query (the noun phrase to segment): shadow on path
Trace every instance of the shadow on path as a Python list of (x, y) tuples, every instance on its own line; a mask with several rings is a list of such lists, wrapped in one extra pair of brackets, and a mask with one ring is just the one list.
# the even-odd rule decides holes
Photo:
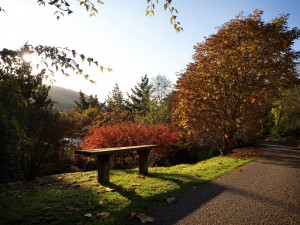
[(260, 161), (262, 163), (276, 165), (284, 166), (294, 168), (300, 168), (300, 148), (294, 147), (288, 147), (279, 145), (271, 144), (264, 144), (263, 146), (265, 147), (264, 154)]
[[(257, 224), (258, 221), (262, 221), (267, 218), (266, 224), (279, 224), (281, 220), (284, 224), (290, 224), (286, 221), (300, 221), (299, 214), (300, 210), (300, 206), (295, 200), (299, 197), (293, 198), (289, 197), (289, 199), (282, 198), (287, 192), (283, 193), (280, 197), (276, 196), (277, 190), (286, 191), (286, 188), (282, 190), (273, 186), (273, 181), (266, 181), (265, 176), (269, 175), (264, 170), (264, 165), (279, 166), (294, 171), (293, 174), (298, 173), (300, 166), (300, 149), (295, 147), (289, 147), (273, 144), (264, 143), (265, 150), (263, 156), (243, 170), (248, 172), (238, 173), (232, 172), (219, 180), (207, 183), (187, 192), (178, 200), (177, 204), (168, 206), (162, 209), (157, 209), (153, 216), (156, 218), (153, 224), (161, 225), (186, 224), (221, 224), (220, 219), (229, 218), (226, 224), (242, 224), (248, 221), (247, 224)], [(276, 184), (280, 184), (289, 189), (289, 183), (282, 184), (280, 178)], [(295, 191), (295, 187), (291, 185), (292, 191), (288, 193), (299, 193), (299, 191)], [(247, 207), (250, 207), (256, 214), (249, 214)], [(289, 179), (297, 179), (297, 177), (287, 178)], [(266, 190), (275, 190), (274, 193)], [(274, 218), (273, 213), (278, 213)], [(277, 178), (283, 175), (278, 174)], [(294, 185), (295, 181), (290, 184)], [(260, 208), (260, 211), (255, 210)], [(275, 217), (278, 217), (278, 222)]]

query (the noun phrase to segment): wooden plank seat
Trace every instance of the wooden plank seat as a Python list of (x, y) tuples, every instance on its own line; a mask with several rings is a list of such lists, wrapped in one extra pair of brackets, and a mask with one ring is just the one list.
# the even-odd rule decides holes
[(98, 149), (86, 150), (75, 150), (75, 154), (80, 154), (88, 156), (96, 156), (97, 158), (98, 174), (98, 182), (101, 184), (108, 184), (109, 182), (110, 160), (111, 155), (115, 153), (134, 151), (138, 151), (137, 152), (139, 156), (139, 173), (143, 175), (147, 175), (148, 173), (148, 157), (150, 152), (152, 148), (157, 147), (157, 145), (141, 145), (139, 146), (131, 146), (125, 147), (107, 148)]

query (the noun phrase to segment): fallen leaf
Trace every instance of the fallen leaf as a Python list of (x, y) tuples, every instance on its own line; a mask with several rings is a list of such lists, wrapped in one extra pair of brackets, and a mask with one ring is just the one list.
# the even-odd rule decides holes
[(80, 211), (80, 208), (77, 206), (73, 205), (70, 205), (66, 206), (66, 209), (69, 211)]
[(146, 179), (147, 178), (143, 175), (138, 175), (137, 177), (142, 179)]
[(143, 213), (139, 213), (136, 217), (141, 220), (142, 223), (153, 222), (154, 220), (155, 219), (151, 217), (146, 215), (146, 214)]
[(131, 220), (137, 218), (135, 219), (139, 219), (142, 223), (153, 222), (154, 222), (154, 218), (151, 217), (146, 215), (147, 214), (142, 213), (138, 213), (134, 212), (131, 214)]
[(98, 219), (103, 219), (107, 218), (110, 214), (107, 212), (100, 212), (102, 213), (97, 213), (96, 216)]
[(132, 186), (143, 186), (143, 184), (132, 184)]
[(84, 217), (89, 218), (93, 217), (92, 216), (92, 214), (91, 213), (88, 213), (84, 214)]
[(135, 190), (135, 188), (126, 188), (125, 191), (128, 192), (134, 192)]
[(114, 192), (116, 190), (111, 188), (106, 188), (105, 191), (108, 192)]
[(99, 205), (103, 205), (107, 204), (107, 201), (101, 201), (100, 200)]
[(239, 172), (242, 172), (242, 169), (239, 168), (235, 169)]
[(176, 198), (174, 197), (170, 197), (172, 198), (168, 198), (167, 201), (168, 204), (175, 204), (176, 202)]

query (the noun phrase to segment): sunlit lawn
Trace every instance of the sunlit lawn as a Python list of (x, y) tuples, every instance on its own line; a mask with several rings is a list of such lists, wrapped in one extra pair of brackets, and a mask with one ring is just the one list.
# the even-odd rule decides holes
[[(150, 168), (149, 175), (146, 177), (138, 175), (137, 169), (131, 170), (116, 170), (111, 172), (111, 184), (107, 186), (102, 186), (97, 183), (97, 171), (64, 174), (41, 178), (31, 183), (18, 183), (2, 185), (0, 191), (0, 224), (34, 224), (38, 225), (45, 224), (55, 224), (59, 225), (66, 224), (130, 224), (130, 217), (132, 212), (145, 212), (151, 216), (151, 209), (159, 207), (168, 207), (166, 199), (170, 197), (178, 197), (182, 192), (192, 188), (202, 183), (209, 181), (254, 159), (255, 158), (237, 159), (230, 157), (217, 157), (192, 165), (185, 164), (166, 168), (164, 167)], [(107, 212), (111, 215), (105, 219), (98, 219), (95, 215), (101, 212)], [(83, 215), (89, 213), (93, 216), (89, 219)], [(115, 191), (107, 190), (109, 188)]]

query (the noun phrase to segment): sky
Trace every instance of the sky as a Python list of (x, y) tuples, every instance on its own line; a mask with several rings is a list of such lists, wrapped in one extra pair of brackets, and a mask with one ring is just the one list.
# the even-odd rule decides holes
[[(264, 11), (263, 20), (269, 22), (280, 14), (289, 13), (289, 27), (300, 27), (300, 0), (294, 0), (173, 0), (172, 4), (179, 12), (177, 19), (185, 30), (177, 34), (170, 24), (170, 14), (162, 9), (164, 0), (160, 0), (153, 17), (145, 17), (146, 5), (146, 0), (104, 0), (104, 4), (97, 7), (99, 12), (97, 16), (91, 18), (83, 7), (79, 7), (79, 2), (75, 0), (69, 0), (74, 13), (57, 21), (54, 15), (55, 8), (48, 5), (40, 7), (35, 0), (0, 0), (0, 7), (6, 11), (0, 13), (0, 48), (18, 49), (27, 42), (33, 45), (46, 45), (70, 48), (98, 60), (102, 66), (112, 68), (113, 72), (101, 72), (94, 67), (84, 66), (85, 71), (91, 75), (91, 79), (95, 80), (97, 84), (92, 84), (79, 75), (72, 75), (69, 79), (60, 74), (55, 74), (56, 85), (77, 91), (81, 90), (88, 95), (97, 95), (100, 100), (104, 101), (117, 82), (126, 97), (131, 88), (137, 84), (146, 73), (150, 79), (161, 73), (170, 79), (172, 83), (176, 83), (178, 72), (184, 70), (187, 64), (192, 61), (193, 47), (199, 42), (204, 41), (206, 37), (217, 32), (217, 28), (232, 19), (241, 12), (248, 14), (259, 8)], [(300, 51), (300, 39), (294, 43), (294, 50)]]

